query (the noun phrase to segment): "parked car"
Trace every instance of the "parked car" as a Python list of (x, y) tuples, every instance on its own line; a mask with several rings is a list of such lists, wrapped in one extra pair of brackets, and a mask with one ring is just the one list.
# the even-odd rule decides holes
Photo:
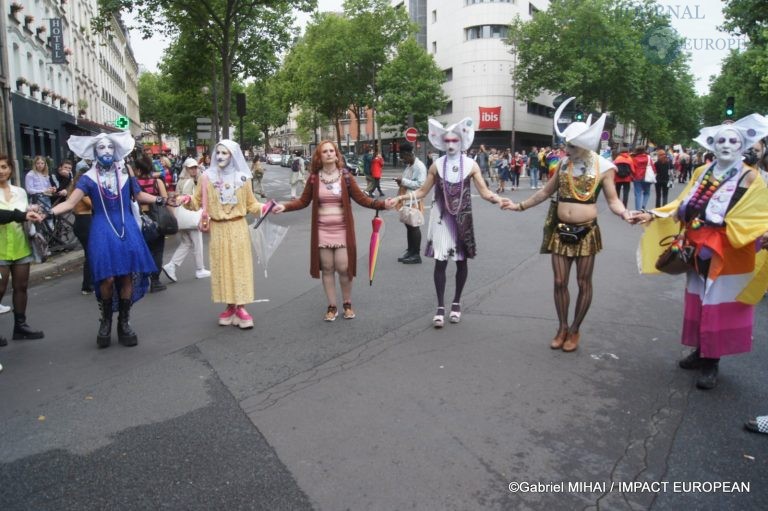
[(356, 176), (362, 174), (361, 163), (358, 156), (353, 153), (347, 153), (344, 157), (345, 166), (349, 172)]
[(267, 163), (275, 165), (279, 165), (281, 163), (283, 155), (282, 155), (278, 153), (272, 153), (267, 156)]

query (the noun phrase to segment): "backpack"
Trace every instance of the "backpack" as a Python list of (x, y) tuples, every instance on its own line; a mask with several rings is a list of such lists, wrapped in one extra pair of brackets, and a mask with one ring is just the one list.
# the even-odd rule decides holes
[(615, 166), (617, 167), (617, 176), (623, 178), (631, 176), (632, 170), (629, 164), (625, 163), (619, 163)]
[(294, 172), (299, 172), (300, 170), (300, 161), (298, 157), (296, 159), (295, 157), (291, 165), (291, 170)]

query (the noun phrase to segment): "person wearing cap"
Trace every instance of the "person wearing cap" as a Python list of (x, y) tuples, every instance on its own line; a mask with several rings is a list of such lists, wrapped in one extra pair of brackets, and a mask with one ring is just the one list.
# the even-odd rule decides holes
[(751, 352), (755, 304), (762, 299), (768, 286), (766, 253), (755, 249), (768, 246), (768, 211), (765, 206), (768, 199), (768, 190), (757, 168), (743, 161), (743, 156), (755, 142), (768, 135), (768, 118), (758, 114), (752, 114), (735, 122), (703, 128), (695, 141), (715, 154), (715, 161), (696, 168), (691, 179), (675, 200), (661, 207), (636, 215), (637, 220), (643, 223), (651, 222), (641, 240), (642, 272), (656, 274), (655, 263), (664, 248), (658, 243), (666, 237), (684, 233), (684, 243), (693, 248), (692, 266), (687, 270), (681, 343), (695, 349), (677, 363), (681, 369), (702, 371), (695, 384), (699, 389), (708, 390), (716, 386), (721, 356)]
[(92, 222), (88, 240), (89, 264), (101, 315), (97, 339), (98, 348), (107, 348), (111, 342), (112, 317), (114, 309), (118, 310), (118, 342), (126, 347), (138, 345), (138, 338), (129, 323), (131, 309), (134, 303), (144, 296), (149, 286), (149, 275), (158, 271), (132, 211), (131, 197), (144, 204), (155, 203), (164, 207), (166, 199), (142, 191), (136, 181), (129, 173), (123, 159), (130, 154), (135, 142), (129, 131), (91, 136), (71, 136), (66, 143), (78, 157), (94, 159), (93, 165), (80, 179), (65, 201), (51, 208), (50, 216), (60, 215), (70, 211), (86, 196), (90, 198), (93, 206)]
[(444, 298), (446, 283), (446, 272), (449, 258), (456, 262), (455, 291), (449, 314), (450, 323), (459, 323), (461, 318), (461, 297), (468, 275), (468, 260), (475, 257), (477, 251), (474, 234), (470, 182), (474, 184), (482, 198), (492, 203), (501, 204), (503, 199), (488, 189), (477, 162), (464, 154), (471, 146), (474, 138), (473, 119), (465, 118), (458, 123), (445, 127), (434, 119), (429, 119), (428, 141), (437, 149), (446, 153), (431, 165), (423, 185), (411, 194), (396, 197), (400, 203), (411, 196), (418, 200), (424, 198), (435, 186), (434, 201), (430, 216), (425, 255), (436, 259), (433, 275), (437, 298), (437, 310), (432, 321), (435, 328), (444, 327), (445, 313)]
[[(413, 146), (407, 142), (403, 142), (400, 146), (400, 156), (403, 162), (407, 165), (401, 177), (395, 179), (399, 187), (398, 195), (407, 194), (419, 189), (425, 183), (427, 170), (425, 165), (413, 154)], [(405, 253), (397, 260), (405, 264), (419, 264), (422, 262), (420, 257), (421, 231), (419, 226), (413, 226), (405, 224), (407, 235), (407, 248)], [(423, 212), (424, 208), (423, 204), (423, 200), (418, 200), (417, 207)], [(401, 203), (398, 207), (402, 207)]]
[[(178, 281), (176, 270), (183, 262), (189, 253), (193, 252), (196, 268), (195, 277), (198, 279), (210, 277), (211, 272), (204, 267), (203, 246), (203, 239), (196, 222), (190, 222), (187, 229), (180, 228), (178, 233), (179, 243), (170, 261), (162, 267), (165, 274), (173, 283)], [(187, 158), (184, 162), (177, 186), (178, 194), (192, 196), (198, 181), (199, 171), (198, 162), (193, 158)], [(180, 210), (177, 214), (184, 214)]]
[[(560, 159), (554, 174), (540, 190), (519, 203), (507, 202), (502, 209), (517, 211), (525, 211), (549, 199), (553, 194), (557, 194), (555, 201), (551, 203), (552, 229), (545, 228), (549, 238), (545, 237), (542, 253), (551, 253), (554, 276), (554, 299), (559, 324), (557, 333), (550, 343), (550, 348), (571, 352), (578, 348), (580, 340), (580, 327), (590, 307), (593, 292), (592, 279), (596, 254), (602, 249), (601, 233), (597, 221), (598, 211), (596, 201), (602, 188), (611, 212), (632, 224), (632, 215), (617, 195), (614, 181), (615, 165), (595, 152), (598, 146), (607, 115), (603, 114), (595, 123), (591, 123), (591, 114), (586, 122), (572, 122), (562, 133), (558, 127), (558, 121), (566, 105), (576, 98), (570, 98), (561, 104), (554, 116), (554, 126), (558, 136), (565, 139), (565, 157)], [(574, 313), (573, 321), (569, 323), (569, 311), (570, 297), (568, 287), (569, 274), (575, 262), (579, 290)]]

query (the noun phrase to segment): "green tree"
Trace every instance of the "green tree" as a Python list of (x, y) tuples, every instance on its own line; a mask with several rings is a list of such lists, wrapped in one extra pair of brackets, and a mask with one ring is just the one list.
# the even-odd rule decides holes
[(167, 85), (157, 73), (145, 72), (139, 75), (138, 91), (140, 110), (140, 116), (143, 123), (152, 125), (151, 134), (157, 138), (158, 142), (162, 144), (162, 136), (171, 133), (171, 119), (174, 109), (174, 101)]
[(283, 86), (276, 76), (268, 76), (247, 84), (245, 89), (247, 102), (246, 121), (246, 140), (250, 137), (257, 144), (263, 137), (265, 148), (265, 152), (269, 152), (269, 133), (270, 129), (283, 125), (288, 118), (289, 106), (283, 102), (282, 97), (278, 92)]
[(755, 112), (762, 113), (768, 112), (768, 94), (762, 91), (760, 80), (764, 77), (755, 75), (755, 67), (752, 61), (754, 48), (744, 52), (732, 51), (724, 61), (719, 75), (711, 77), (709, 94), (703, 100), (703, 119), (705, 125), (713, 125), (721, 123), (725, 116), (724, 111), (727, 97), (733, 96), (735, 100), (735, 113), (734, 118), (739, 118)]
[(222, 101), (222, 135), (228, 139), (232, 107), (232, 83), (238, 77), (268, 73), (277, 66), (279, 54), (287, 47), (292, 37), (293, 9), (308, 12), (316, 7), (316, 0), (98, 0), (101, 15), (94, 23), (96, 30), (105, 30), (109, 25), (106, 21), (111, 14), (117, 14), (121, 11), (133, 11), (140, 21), (145, 37), (158, 30), (173, 38), (184, 32), (193, 32), (212, 47), (219, 61), (219, 77), (221, 81)]
[[(738, 71), (740, 71), (745, 82), (741, 95), (746, 96), (747, 89), (751, 89), (751, 93), (757, 95), (756, 102), (762, 108), (756, 111), (766, 112), (768, 101), (768, 3), (762, 0), (726, 0), (723, 10), (725, 18), (724, 28), (734, 34), (748, 36), (746, 49), (739, 58)], [(748, 81), (755, 81), (759, 85), (755, 90)], [(746, 115), (757, 110), (745, 111)]]
[[(511, 23), (508, 43), (517, 60), (513, 81), (518, 97), (524, 100), (531, 100), (544, 91), (575, 96), (584, 108), (610, 112), (618, 121), (634, 123), (640, 132), (654, 139), (669, 138), (696, 131), (698, 116), (697, 105), (686, 55), (678, 50), (682, 41), (670, 27), (669, 18), (658, 13), (656, 4), (650, 0), (552, 0), (547, 10), (535, 13), (530, 21), (515, 20)], [(673, 114), (682, 104), (687, 111), (684, 115)], [(678, 124), (672, 124), (673, 116)]]
[(442, 110), (448, 99), (441, 86), (444, 80), (444, 73), (437, 65), (432, 57), (413, 38), (409, 38), (398, 47), (396, 56), (384, 66), (379, 74), (378, 86), (381, 93), (379, 121), (382, 127), (390, 127), (403, 131), (407, 127), (409, 115), (413, 115), (414, 124), (421, 133), (426, 133), (428, 117)]

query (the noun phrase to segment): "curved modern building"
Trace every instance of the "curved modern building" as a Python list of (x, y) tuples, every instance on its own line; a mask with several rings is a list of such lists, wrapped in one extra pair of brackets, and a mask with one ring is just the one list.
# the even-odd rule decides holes
[(481, 143), (491, 147), (506, 148), (513, 145), (513, 131), (515, 149), (519, 149), (551, 144), (552, 138), (552, 96), (543, 95), (531, 102), (516, 101), (511, 75), (515, 64), (515, 57), (506, 43), (510, 22), (518, 15), (525, 20), (538, 10), (546, 10), (548, 0), (393, 0), (392, 5), (407, 9), (410, 17), (421, 27), (416, 38), (434, 58), (445, 74), (444, 89), (450, 101), (444, 112), (437, 117), (441, 122), (452, 123), (468, 116), (476, 122), (475, 146)]

